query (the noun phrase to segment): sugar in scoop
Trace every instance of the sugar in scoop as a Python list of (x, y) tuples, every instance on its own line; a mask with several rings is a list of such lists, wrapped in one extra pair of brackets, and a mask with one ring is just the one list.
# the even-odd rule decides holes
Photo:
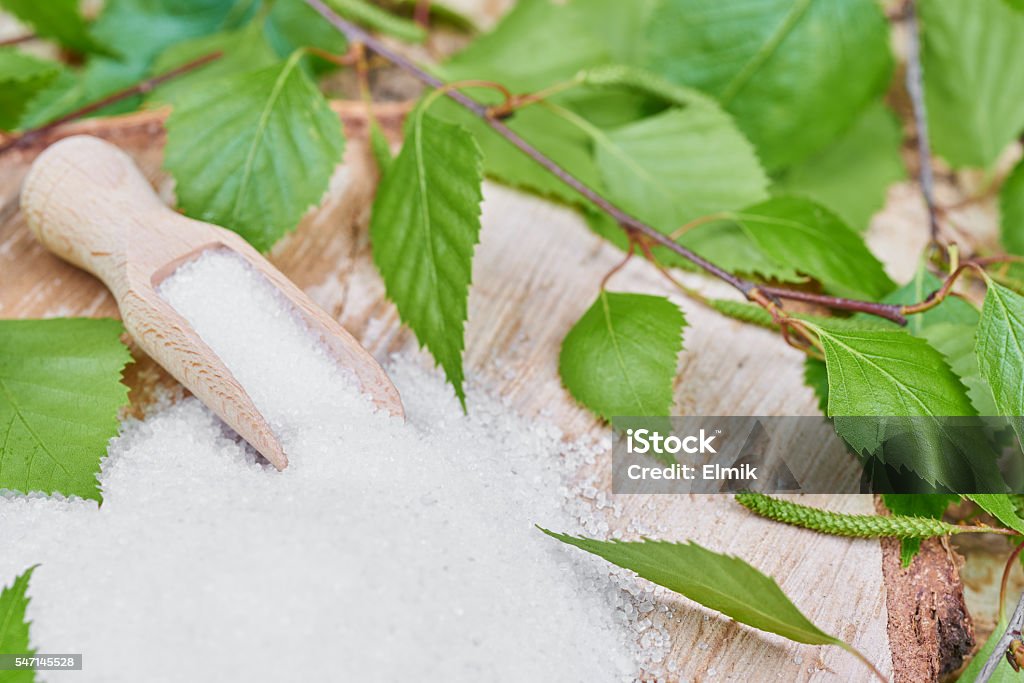
[(289, 453), (288, 444), (300, 430), (317, 430), (321, 422), (332, 423), (368, 420), (375, 408), (368, 397), (362, 395), (355, 374), (337, 363), (317, 335), (296, 312), (292, 303), (258, 271), (234, 252), (216, 248), (201, 252), (196, 258), (181, 265), (158, 286), (157, 292), (190, 326), (221, 360), (252, 400)]
[(337, 362), (352, 371), (360, 387), (381, 409), (400, 416), (403, 411), (397, 391), (377, 361), (342, 327), (237, 234), (223, 228), (182, 216), (163, 204), (129, 156), (110, 143), (89, 136), (74, 136), (53, 144), (35, 160), (21, 190), (21, 206), (37, 239), (54, 254), (96, 275), (105, 284), (117, 302), (126, 329), (140, 347), (279, 469), (287, 467), (287, 455), (263, 416), (222, 361), (173, 307), (155, 292), (158, 285), (181, 265), (212, 249), (229, 251), (263, 276), (265, 282), (291, 303), (294, 313), (315, 333)]

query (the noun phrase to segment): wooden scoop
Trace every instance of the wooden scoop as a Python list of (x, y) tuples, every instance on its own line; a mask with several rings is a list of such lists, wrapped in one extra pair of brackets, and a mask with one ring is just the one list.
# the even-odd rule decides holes
[(226, 229), (184, 217), (163, 204), (131, 159), (114, 145), (90, 136), (75, 136), (52, 145), (36, 159), (21, 190), (21, 207), (34, 234), (51, 252), (100, 278), (118, 302), (125, 327), (140, 347), (280, 470), (287, 466), (287, 455), (266, 421), (232, 373), (183, 318), (155, 291), (158, 284), (179, 266), (211, 248), (231, 249), (271, 282), (293, 304), (297, 313), (341, 365), (352, 370), (361, 386), (377, 406), (396, 416), (404, 415), (399, 393), (378, 363), (344, 328), (318, 307), (305, 294), (238, 235)]

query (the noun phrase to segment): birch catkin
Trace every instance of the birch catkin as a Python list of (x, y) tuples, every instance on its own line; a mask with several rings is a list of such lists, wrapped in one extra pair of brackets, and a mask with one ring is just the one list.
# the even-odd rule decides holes
[(905, 539), (919, 539), (960, 533), (979, 532), (1005, 533), (1005, 530), (985, 527), (955, 525), (931, 518), (898, 515), (888, 516), (838, 513), (811, 507), (757, 493), (741, 493), (736, 495), (737, 502), (759, 515), (776, 521), (834, 535), (865, 538), (891, 537)]

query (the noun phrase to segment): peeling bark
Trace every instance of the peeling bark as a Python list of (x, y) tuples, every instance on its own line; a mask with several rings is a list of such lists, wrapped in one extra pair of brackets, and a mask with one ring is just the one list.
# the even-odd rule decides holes
[[(887, 591), (888, 631), (893, 664), (895, 683), (921, 683), (925, 681), (937, 681), (960, 667), (975, 645), (974, 626), (965, 604), (960, 572), (964, 559), (951, 548), (947, 538), (923, 540), (920, 551), (908, 568), (901, 568), (899, 539), (882, 539), (884, 585)], [(879, 510), (885, 510), (878, 501)]]

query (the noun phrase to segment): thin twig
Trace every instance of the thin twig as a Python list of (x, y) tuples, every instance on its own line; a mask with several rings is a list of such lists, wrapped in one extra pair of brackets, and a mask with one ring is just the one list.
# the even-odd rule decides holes
[(867, 313), (888, 319), (901, 325), (907, 323), (899, 305), (880, 303), (831, 296), (771, 286), (761, 286), (759, 290), (771, 297), (792, 300), (821, 305), (829, 308)]
[(490, 107), (488, 111), (489, 116), (501, 119), (507, 118), (517, 111), (533, 104), (545, 101), (552, 96), (573, 88), (578, 87), (581, 83), (580, 79), (575, 78), (557, 83), (535, 92), (508, 97), (503, 104)]
[(148, 93), (163, 83), (199, 68), (221, 57), (222, 52), (215, 52), (194, 60), (125, 89), (121, 90), (36, 128), (31, 129), (0, 144), (0, 155), (11, 149), (25, 145), (58, 127), (71, 121), (85, 117), (110, 105), (137, 95)]
[(1000, 587), (998, 614), (996, 622), (997, 624), (1002, 622), (1005, 612), (1005, 604), (1009, 579), (1012, 569), (1024, 547), (1024, 542), (1017, 545), (1007, 560), (1002, 577)]
[(4, 47), (11, 46), (31, 41), (38, 37), (34, 34), (26, 34), (0, 40), (0, 47)]
[(1005, 656), (1006, 652), (1014, 638), (1018, 637), (1024, 627), (1024, 594), (1023, 592), (1009, 621), (1006, 629), (997, 642), (995, 647), (989, 656), (974, 683), (988, 683), (998, 666)]
[(969, 270), (974, 270), (981, 278), (988, 278), (982, 266), (977, 260), (968, 260), (959, 265), (948, 275), (939, 289), (932, 292), (922, 301), (915, 304), (902, 306), (903, 314), (914, 314), (926, 312), (942, 303), (952, 292), (952, 288), (958, 279)]
[(429, 29), (431, 6), (431, 0), (416, 0), (413, 17), (415, 23), (425, 29)]
[(924, 97), (924, 78), (920, 55), (920, 39), (918, 19), (914, 0), (909, 0), (906, 6), (906, 17), (908, 32), (907, 65), (905, 85), (911, 101), (916, 132), (919, 163), (919, 182), (928, 213), (931, 241), (937, 244), (939, 237), (938, 213), (934, 196), (934, 181), (932, 159), (929, 139), (927, 110)]
[(357, 63), (358, 56), (354, 45), (349, 47), (348, 51), (343, 54), (334, 53), (324, 49), (313, 46), (305, 46), (307, 52), (323, 60), (334, 64), (338, 66), (351, 66)]
[[(622, 210), (559, 165), (522, 138), (499, 119), (489, 114), (489, 107), (454, 89), (449, 89), (444, 94), (478, 117), (503, 138), (616, 221), (627, 234), (644, 236), (653, 243), (666, 248), (740, 291), (749, 300), (757, 301), (756, 295), (760, 291), (770, 292), (772, 297), (806, 301), (810, 300), (833, 309), (866, 312), (886, 318), (902, 324), (906, 322), (898, 305), (877, 303), (814, 294), (811, 300), (807, 294), (778, 288), (760, 288), (756, 283), (733, 274), (678, 243), (665, 234)], [(398, 52), (390, 48), (361, 27), (340, 17), (320, 0), (304, 0), (351, 42), (359, 42), (429, 87), (440, 89), (447, 88), (445, 83)]]
[(701, 293), (685, 285), (674, 276), (660, 261), (651, 249), (641, 240), (637, 240), (636, 242), (643, 252), (646, 259), (670, 282), (685, 295), (704, 305), (709, 305), (708, 299)]

